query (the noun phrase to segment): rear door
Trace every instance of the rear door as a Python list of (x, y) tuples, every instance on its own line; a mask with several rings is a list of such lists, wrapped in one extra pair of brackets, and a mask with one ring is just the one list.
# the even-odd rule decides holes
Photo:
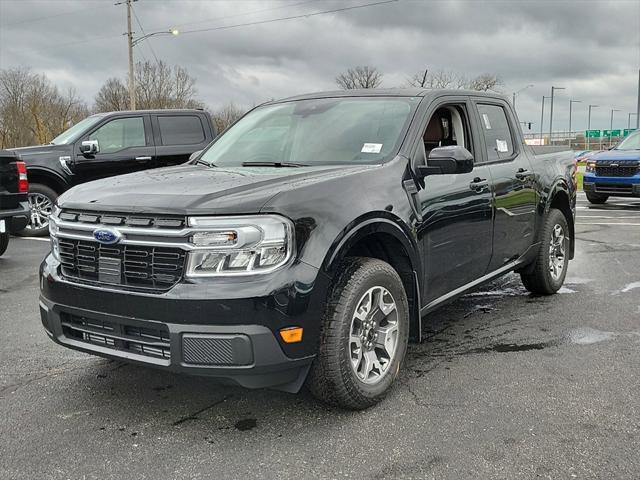
[(156, 160), (159, 166), (169, 166), (185, 163), (193, 152), (203, 149), (210, 142), (210, 137), (206, 134), (208, 127), (202, 115), (195, 113), (173, 113), (152, 115), (156, 144)]
[(493, 233), (493, 254), (489, 267), (489, 272), (497, 269), (521, 256), (533, 242), (535, 228), (536, 196), (534, 172), (522, 144), (518, 141), (521, 137), (517, 128), (516, 119), (507, 103), (498, 99), (475, 97), (473, 101), (481, 135), (483, 160), (490, 171), (495, 201), (495, 213)]
[[(146, 169), (154, 167), (155, 148), (151, 128), (150, 119), (147, 114), (112, 116), (100, 124), (75, 144), (76, 158), (74, 168), (74, 179), (76, 183), (82, 183), (87, 181)], [(87, 157), (78, 151), (83, 140), (98, 140), (99, 152), (92, 156)]]
[[(451, 175), (432, 175), (425, 178), (424, 187), (417, 193), (422, 215), (418, 233), (422, 240), (424, 249), (424, 268), (425, 276), (423, 298), (428, 303), (454, 290), (483, 276), (486, 272), (492, 253), (492, 196), (490, 188), (491, 180), (489, 168), (479, 163), (470, 173)], [(473, 107), (466, 96), (440, 98), (431, 104), (421, 127), (422, 135), (417, 148), (424, 148), (427, 155), (429, 150), (438, 146), (457, 144), (465, 147), (476, 157), (481, 156), (482, 144), (477, 137), (476, 116), (470, 111)], [(440, 121), (433, 121), (439, 115)]]

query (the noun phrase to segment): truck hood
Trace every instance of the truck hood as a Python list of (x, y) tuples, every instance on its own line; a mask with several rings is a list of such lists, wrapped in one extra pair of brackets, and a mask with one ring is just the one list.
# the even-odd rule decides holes
[(640, 150), (607, 150), (594, 155), (587, 160), (591, 161), (630, 161), (640, 161)]
[(75, 187), (59, 197), (58, 202), (61, 207), (75, 209), (120, 212), (169, 214), (207, 214), (211, 215), (224, 214), (258, 213), (269, 199), (284, 191), (303, 187), (310, 183), (327, 182), (334, 178), (357, 174), (377, 166), (327, 166), (288, 168), (270, 167), (246, 167), (222, 168), (199, 165), (183, 165), (138, 172), (86, 183)]

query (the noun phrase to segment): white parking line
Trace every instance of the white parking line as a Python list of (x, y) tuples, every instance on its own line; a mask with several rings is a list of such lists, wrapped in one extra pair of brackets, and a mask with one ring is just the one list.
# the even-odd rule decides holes
[(609, 225), (628, 226), (640, 226), (640, 223), (632, 223), (612, 222), (577, 222), (574, 224), (579, 225)]

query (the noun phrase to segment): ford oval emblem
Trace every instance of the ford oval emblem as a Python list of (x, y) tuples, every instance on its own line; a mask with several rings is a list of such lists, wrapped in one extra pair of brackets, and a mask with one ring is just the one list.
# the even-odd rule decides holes
[(118, 231), (114, 229), (108, 228), (99, 228), (93, 231), (94, 238), (100, 243), (110, 245), (118, 243), (122, 238), (122, 234)]

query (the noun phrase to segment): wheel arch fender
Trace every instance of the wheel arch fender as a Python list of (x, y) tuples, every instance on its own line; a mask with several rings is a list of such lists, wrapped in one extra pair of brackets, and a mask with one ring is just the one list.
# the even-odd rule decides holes
[(544, 200), (543, 209), (543, 218), (546, 216), (551, 208), (556, 208), (562, 212), (566, 219), (569, 228), (570, 242), (570, 253), (569, 258), (573, 260), (575, 253), (575, 211), (573, 207), (575, 206), (575, 199), (572, 203), (572, 191), (567, 183), (564, 179), (557, 179), (552, 186), (547, 196)]
[(53, 189), (56, 193), (61, 194), (71, 187), (68, 182), (62, 175), (52, 170), (38, 166), (34, 167), (28, 167), (27, 168), (28, 181), (31, 183), (36, 183), (43, 184)]
[[(409, 300), (410, 314), (410, 334), (413, 340), (420, 341), (421, 324), (420, 307), (420, 287), (422, 276), (422, 265), (416, 239), (403, 220), (389, 212), (372, 212), (358, 218), (345, 227), (334, 240), (325, 257), (321, 270), (330, 277), (334, 276), (338, 267), (345, 258), (351, 254), (359, 256), (369, 256), (387, 261), (397, 271), (403, 282)], [(368, 254), (361, 254), (363, 247)], [(370, 252), (372, 246), (376, 251)]]

